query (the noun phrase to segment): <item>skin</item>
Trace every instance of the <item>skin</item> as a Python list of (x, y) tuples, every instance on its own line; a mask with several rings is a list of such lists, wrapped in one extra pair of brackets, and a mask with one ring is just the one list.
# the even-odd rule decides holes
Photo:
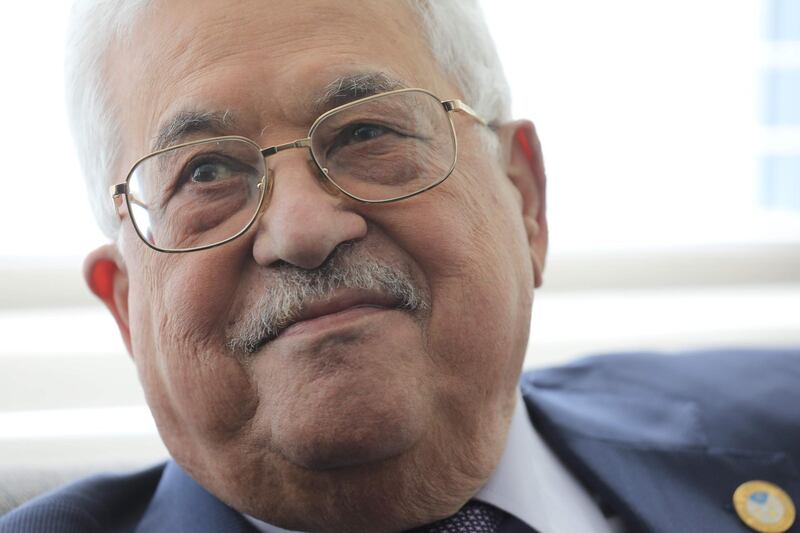
[[(519, 121), (499, 127), (501, 155), (488, 154), (479, 136), (481, 126), (464, 115), (454, 115), (460, 149), (457, 169), (442, 185), (415, 198), (388, 205), (363, 205), (320, 185), (303, 149), (283, 152), (267, 159), (275, 183), (268, 207), (245, 236), (213, 250), (184, 254), (161, 254), (141, 243), (123, 210), (119, 242), (96, 249), (85, 262), (86, 281), (112, 312), (137, 369), (162, 439), (178, 463), (205, 488), (236, 509), (285, 528), (318, 531), (397, 531), (454, 514), (486, 482), (502, 453), (528, 336), (534, 285), (539, 285), (547, 246), (543, 171), (538, 141), (531, 122)], [(410, 86), (426, 88), (442, 98), (464, 98), (434, 61), (412, 13), (403, 2), (342, 1), (160, 1), (138, 24), (129, 43), (117, 43), (108, 56), (107, 72), (124, 131), (124, 155), (109, 183), (121, 181), (131, 163), (146, 152), (161, 123), (179, 109), (231, 109), (240, 120), (236, 132), (266, 146), (304, 137), (316, 113), (308, 104), (335, 76), (362, 71), (386, 72)], [(274, 340), (249, 359), (233, 357), (225, 346), (227, 328), (241, 318), (268, 284), (279, 261), (307, 269), (318, 267), (342, 242), (351, 242), (388, 263), (407, 270), (430, 297), (431, 311), (418, 316), (394, 310), (366, 314), (318, 334), (299, 333)]]

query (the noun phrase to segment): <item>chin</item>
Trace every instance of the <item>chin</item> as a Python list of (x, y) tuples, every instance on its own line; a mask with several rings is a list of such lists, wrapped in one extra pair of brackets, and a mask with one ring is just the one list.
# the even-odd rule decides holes
[(348, 438), (335, 440), (331, 442), (325, 441), (309, 442), (285, 448), (279, 448), (280, 453), (290, 462), (297, 466), (310, 470), (320, 471), (367, 465), (396, 457), (413, 446), (413, 439), (401, 438), (387, 441), (385, 436), (373, 439)]
[[(364, 465), (383, 461), (397, 456), (414, 447), (425, 435), (426, 410), (419, 397), (392, 394), (386, 390), (382, 396), (358, 395), (351, 389), (350, 397), (341, 402), (326, 403), (323, 408), (310, 402), (304, 406), (287, 411), (274, 419), (271, 432), (274, 449), (288, 461), (299, 467), (312, 470), (326, 470)], [(305, 403), (299, 400), (295, 405)]]
[(419, 343), (419, 333), (415, 323), (405, 320), (391, 322), (393, 336), (378, 339), (371, 328), (355, 328), (346, 339), (343, 332), (309, 339), (297, 338), (281, 343), (261, 354), (254, 362), (252, 370), (259, 382), (260, 405), (254, 426), (262, 428), (269, 437), (270, 448), (294, 465), (311, 470), (329, 470), (382, 461), (401, 454), (425, 438), (435, 414), (435, 386), (427, 377), (432, 373), (425, 352), (413, 346)]

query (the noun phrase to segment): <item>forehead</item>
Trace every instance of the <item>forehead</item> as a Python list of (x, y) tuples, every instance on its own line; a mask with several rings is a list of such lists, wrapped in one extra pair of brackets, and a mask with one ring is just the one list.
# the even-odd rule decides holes
[(277, 133), (277, 126), (307, 128), (319, 109), (313, 105), (337, 78), (368, 72), (381, 72), (407, 85), (424, 87), (443, 97), (455, 96), (433, 58), (421, 29), (419, 17), (407, 2), (399, 0), (304, 0), (155, 0), (137, 24), (129, 40), (118, 44), (108, 56), (112, 96), (121, 114), (125, 155), (128, 161), (147, 151), (165, 120), (181, 111), (215, 112), (226, 111), (238, 118), (239, 134), (256, 137)]

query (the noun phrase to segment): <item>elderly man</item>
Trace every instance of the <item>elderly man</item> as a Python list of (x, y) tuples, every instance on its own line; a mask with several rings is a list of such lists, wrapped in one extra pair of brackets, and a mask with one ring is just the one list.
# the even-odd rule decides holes
[[(788, 353), (759, 354), (761, 365), (781, 369), (778, 382), (751, 380), (752, 401), (737, 403), (738, 387), (751, 371), (746, 353), (684, 358), (619, 356), (531, 374), (519, 380), (529, 329), (534, 288), (541, 284), (548, 239), (542, 157), (534, 127), (529, 121), (510, 121), (507, 91), (498, 59), (475, 2), (463, 0), (293, 0), (130, 0), (78, 2), (68, 63), (75, 134), (101, 223), (114, 242), (95, 250), (84, 263), (87, 282), (112, 313), (136, 367), (155, 421), (173, 460), (138, 474), (92, 478), (43, 498), (7, 516), (0, 529), (6, 531), (429, 531), (529, 532), (746, 531), (745, 518), (786, 525), (800, 491), (794, 462), (800, 458)], [(736, 488), (765, 509), (741, 513), (733, 498)], [(772, 482), (747, 489), (750, 479)]]

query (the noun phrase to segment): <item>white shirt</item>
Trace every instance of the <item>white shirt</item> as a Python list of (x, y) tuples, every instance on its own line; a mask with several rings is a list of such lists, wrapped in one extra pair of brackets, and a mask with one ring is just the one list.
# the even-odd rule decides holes
[[(512, 515), (540, 533), (621, 533), (625, 531), (616, 520), (604, 517), (597, 504), (560, 461), (535, 430), (528, 416), (521, 394), (518, 392), (505, 449), (495, 470), (474, 498), (490, 504)], [(297, 533), (282, 529), (246, 515), (244, 516), (262, 533)]]
[(617, 533), (616, 525), (612, 526), (586, 490), (564, 466), (535, 429), (529, 418), (521, 395), (519, 393), (510, 425), (506, 447), (494, 472), (475, 497), (509, 513), (540, 533)]

